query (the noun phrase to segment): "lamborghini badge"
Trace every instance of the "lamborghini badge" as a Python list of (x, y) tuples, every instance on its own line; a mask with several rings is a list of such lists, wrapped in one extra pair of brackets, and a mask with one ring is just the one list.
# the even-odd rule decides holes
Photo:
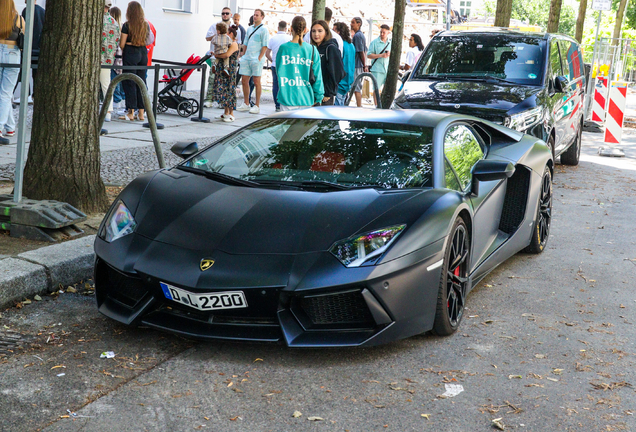
[(211, 259), (202, 259), (200, 263), (200, 267), (201, 271), (205, 271), (212, 267), (214, 265), (215, 261)]

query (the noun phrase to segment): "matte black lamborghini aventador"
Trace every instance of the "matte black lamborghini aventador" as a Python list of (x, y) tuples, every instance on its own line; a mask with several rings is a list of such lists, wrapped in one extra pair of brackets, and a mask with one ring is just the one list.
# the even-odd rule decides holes
[(95, 282), (99, 312), (129, 325), (141, 324), (193, 337), (261, 341), (283, 341), (293, 347), (374, 345), (432, 330), (441, 336), (453, 333), (461, 323), (468, 291), (492, 269), (519, 251), (542, 252), (548, 239), (551, 218), (553, 161), (548, 146), (538, 139), (477, 118), (441, 112), (416, 110), (394, 111), (328, 107), (287, 112), (257, 121), (198, 152), (195, 145), (178, 144), (172, 149), (186, 160), (173, 168), (146, 173), (127, 186), (107, 213), (96, 240)]

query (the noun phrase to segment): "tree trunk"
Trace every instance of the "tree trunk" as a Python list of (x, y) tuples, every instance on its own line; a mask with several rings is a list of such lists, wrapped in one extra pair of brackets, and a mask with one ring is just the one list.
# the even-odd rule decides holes
[(547, 33), (557, 33), (558, 29), (561, 11), (562, 4), (562, 0), (551, 0), (549, 16), (547, 28)]
[(389, 109), (394, 99), (397, 88), (398, 75), (402, 50), (402, 45), (404, 30), (404, 21), (406, 4), (406, 0), (395, 0), (394, 20), (393, 24), (391, 49), (387, 71), (387, 77), (381, 97), (382, 105), (383, 109)]
[(618, 40), (621, 36), (621, 30), (625, 11), (627, 3), (627, 0), (621, 0), (619, 6), (616, 16), (615, 27), (614, 26), (612, 45), (618, 45)]
[(32, 133), (24, 177), (24, 193), (31, 199), (48, 199), (66, 202), (86, 212), (104, 211), (108, 204), (104, 185), (100, 176), (100, 152), (98, 114), (98, 102), (101, 37), (104, 0), (65, 0), (47, 2), (45, 21), (41, 42), (38, 79), (34, 91), (34, 105)]
[(512, 10), (512, 0), (497, 0), (497, 4), (496, 9), (494, 27), (510, 27), (510, 22)]
[(326, 1), (327, 0), (313, 0), (312, 15), (312, 22), (308, 24), (309, 30), (311, 27), (313, 22), (317, 21), (318, 20), (324, 20), (325, 15)]
[(580, 3), (578, 15), (576, 23), (575, 38), (581, 44), (583, 34), (585, 17), (587, 8), (587, 0), (580, 0)]

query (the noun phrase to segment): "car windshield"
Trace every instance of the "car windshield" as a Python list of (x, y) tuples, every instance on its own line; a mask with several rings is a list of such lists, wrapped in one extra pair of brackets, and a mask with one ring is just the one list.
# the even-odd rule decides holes
[(303, 188), (322, 186), (343, 189), (358, 187), (405, 188), (430, 187), (432, 183), (432, 128), (395, 124), (359, 121), (304, 119), (262, 119), (227, 137), (182, 163), (189, 170), (196, 169), (215, 177), (231, 177), (249, 182), (253, 185), (285, 185)]
[(545, 52), (545, 41), (536, 37), (509, 36), (492, 34), (486, 35), (471, 35), (456, 35), (439, 37), (432, 40), (425, 52), (414, 75), (414, 79), (485, 80), (491, 79), (503, 83), (508, 83), (527, 85), (541, 85), (543, 76)]

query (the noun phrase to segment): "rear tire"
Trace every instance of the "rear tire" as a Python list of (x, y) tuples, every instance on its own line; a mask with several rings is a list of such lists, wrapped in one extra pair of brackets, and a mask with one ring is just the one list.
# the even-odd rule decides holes
[(433, 332), (440, 336), (450, 335), (457, 330), (462, 320), (469, 282), (468, 274), (470, 258), (470, 244), (467, 226), (461, 217), (457, 217), (451, 230), (448, 243), (446, 248), (440, 281)]
[(532, 232), (530, 245), (524, 249), (524, 252), (535, 254), (539, 254), (544, 250), (549, 238), (551, 221), (552, 203), (552, 178), (550, 168), (546, 165), (542, 179), (541, 190), (539, 194), (538, 207), (534, 225)]
[(571, 145), (565, 152), (561, 154), (561, 164), (575, 166), (579, 164), (579, 160), (581, 148), (582, 124), (580, 126), (574, 141)]

